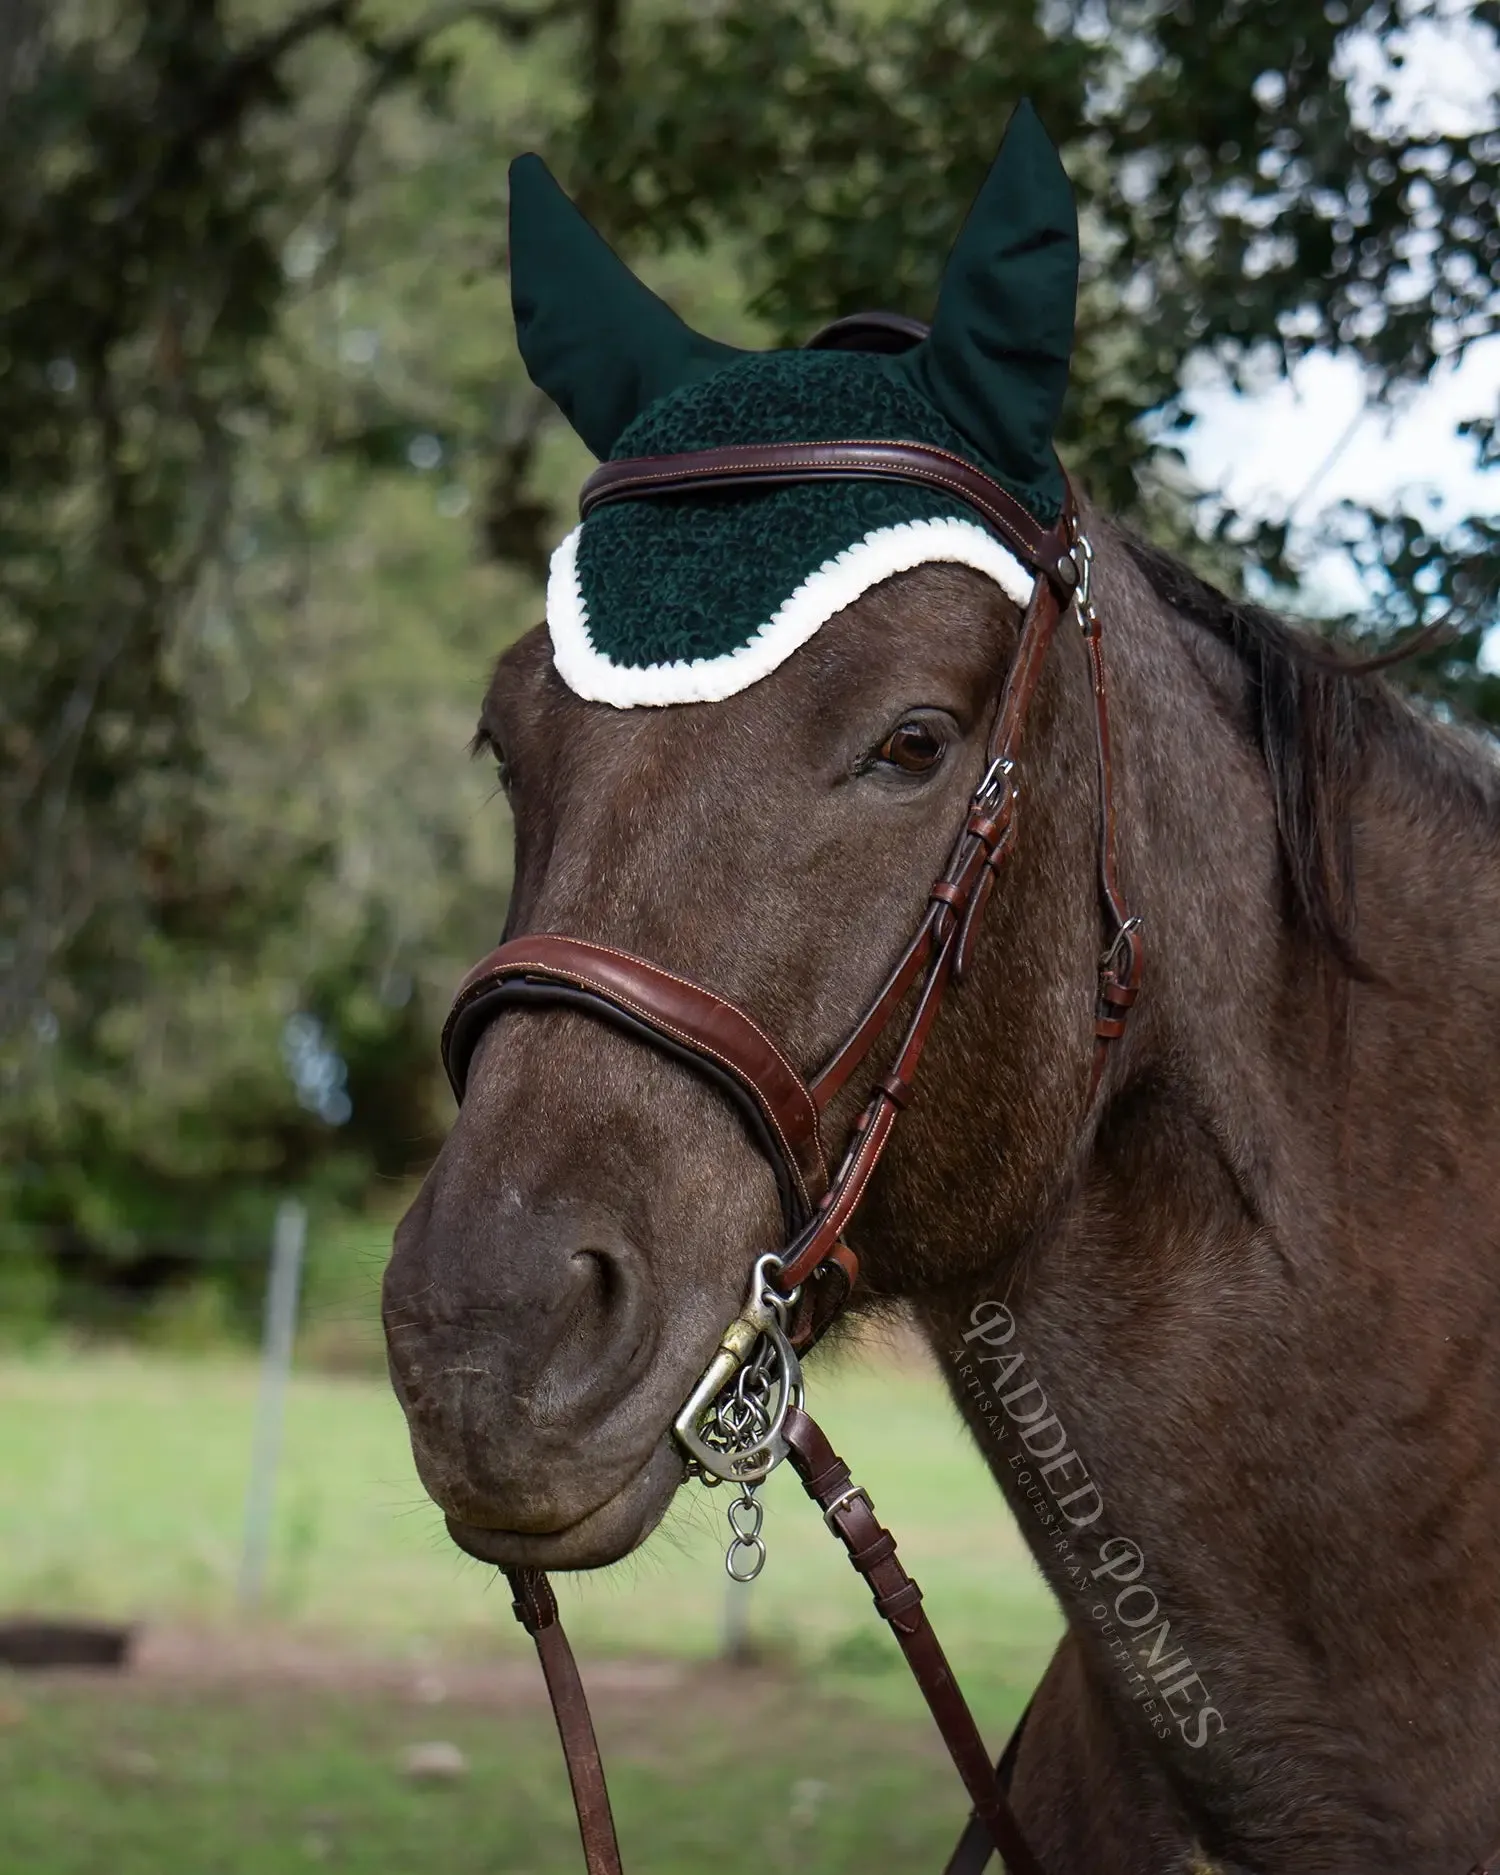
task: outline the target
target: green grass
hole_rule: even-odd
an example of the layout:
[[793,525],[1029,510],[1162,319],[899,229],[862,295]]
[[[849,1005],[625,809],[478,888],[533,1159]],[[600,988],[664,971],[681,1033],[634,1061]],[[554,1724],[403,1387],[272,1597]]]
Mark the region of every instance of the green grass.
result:
[[[138,1617],[231,1618],[256,1387],[253,1362],[51,1351],[0,1361],[0,1605]],[[493,1572],[457,1554],[413,1473],[400,1411],[382,1382],[315,1375],[295,1378],[288,1402],[269,1587],[269,1611],[278,1618],[382,1640],[392,1645],[523,1646]],[[999,1671],[1048,1651],[1057,1630],[1050,1603],[992,1484],[933,1378],[921,1372],[881,1372],[868,1358],[811,1377],[814,1408],[899,1540],[958,1656]],[[574,1637],[585,1649],[710,1653],[723,1606],[722,1492],[689,1489],[642,1553],[604,1574],[559,1580]],[[755,1625],[764,1642],[803,1652],[850,1647],[873,1630],[866,1594],[787,1469],[766,1487],[769,1565],[752,1594]]]
[[[277,1875],[321,1865],[365,1875],[523,1875],[578,1875],[578,1841],[550,1720],[543,1709],[419,1711],[339,1694],[177,1698],[51,1685],[26,1691],[26,1716],[0,1729],[1,1864],[10,1875]],[[858,1708],[762,1675],[742,1685],[725,1669],[718,1682],[632,1712],[600,1701],[597,1714],[626,1865],[646,1875],[754,1875],[793,1869],[831,1875],[933,1871],[950,1851],[965,1808],[962,1790],[925,1733],[906,1723],[876,1723]],[[403,1746],[435,1737],[457,1745],[469,1761],[465,1778],[439,1786],[412,1783],[398,1768]]]
[[[413,1709],[387,1688],[173,1685],[127,1676],[111,1688],[34,1680],[0,1697],[0,1867],[9,1875],[260,1875],[319,1865],[386,1875],[430,1865],[452,1875],[573,1869],[576,1849],[550,1720],[528,1696],[493,1709]],[[922,1704],[841,1550],[788,1474],[767,1487],[769,1564],[750,1596],[751,1627],[772,1667],[758,1676],[689,1664],[681,1698],[605,1696],[600,1718],[623,1826],[640,1870],[921,1868],[940,1862],[963,1802],[929,1738]],[[256,1381],[252,1362],[50,1350],[0,1360],[0,1609],[87,1613],[230,1628]],[[531,1687],[526,1649],[493,1573],[453,1552],[413,1473],[399,1409],[377,1380],[299,1375],[289,1399],[266,1622],[350,1655],[516,1662],[511,1681]],[[997,1742],[1052,1650],[1058,1618],[992,1485],[932,1376],[865,1364],[812,1368],[813,1406],[894,1531],[986,1730]],[[724,1606],[721,1498],[692,1490],[642,1555],[601,1576],[558,1583],[582,1663],[647,1653],[703,1661],[716,1652]],[[472,1775],[449,1788],[413,1786],[393,1768],[402,1745],[449,1737],[471,1757]]]

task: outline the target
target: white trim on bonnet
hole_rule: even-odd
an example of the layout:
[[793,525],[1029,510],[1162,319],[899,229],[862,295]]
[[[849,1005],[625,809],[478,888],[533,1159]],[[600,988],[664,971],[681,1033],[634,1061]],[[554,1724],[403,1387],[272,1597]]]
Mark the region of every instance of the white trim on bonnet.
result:
[[565,682],[580,696],[623,708],[721,700],[750,686],[774,670],[831,618],[883,580],[923,563],[944,562],[966,565],[992,578],[1017,604],[1026,605],[1033,589],[1034,577],[990,532],[970,520],[947,517],[912,520],[875,530],[813,571],[748,642],[730,653],[711,658],[635,667],[615,664],[593,646],[577,570],[577,553],[581,526],[570,533],[552,555],[547,592],[547,615],[555,666]]

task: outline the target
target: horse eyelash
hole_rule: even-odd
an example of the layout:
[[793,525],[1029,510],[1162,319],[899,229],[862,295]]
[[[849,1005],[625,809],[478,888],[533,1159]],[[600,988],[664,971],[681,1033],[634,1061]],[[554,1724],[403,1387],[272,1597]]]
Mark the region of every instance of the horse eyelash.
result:
[[502,749],[482,724],[476,731],[471,741],[470,750],[471,758],[487,754],[494,762],[497,782],[502,790],[508,789],[511,781],[511,767]]

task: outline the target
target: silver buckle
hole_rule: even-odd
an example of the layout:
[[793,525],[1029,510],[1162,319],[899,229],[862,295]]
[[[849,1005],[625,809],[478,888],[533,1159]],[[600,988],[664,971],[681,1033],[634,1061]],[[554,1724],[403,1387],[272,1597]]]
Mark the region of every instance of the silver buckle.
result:
[[1014,761],[1004,757],[997,757],[990,765],[975,792],[972,803],[976,809],[987,810],[996,806],[1003,797],[1005,787],[1014,770]]
[[1097,615],[1093,606],[1091,595],[1094,552],[1088,536],[1080,531],[1073,544],[1072,557],[1078,576],[1073,598],[1081,628],[1086,632],[1092,631],[1097,623]]
[[862,1499],[873,1517],[873,1505],[864,1487],[851,1483],[827,1506],[823,1513],[825,1523],[831,1532],[836,1532],[833,1520],[837,1512],[856,1499]]

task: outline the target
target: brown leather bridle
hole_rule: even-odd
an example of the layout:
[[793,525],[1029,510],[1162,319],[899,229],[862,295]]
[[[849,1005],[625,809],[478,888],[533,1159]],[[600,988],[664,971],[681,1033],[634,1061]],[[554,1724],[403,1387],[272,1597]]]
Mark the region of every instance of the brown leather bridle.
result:
[[[1028,713],[1058,621],[1071,607],[1083,632],[1095,705],[1099,818],[1098,888],[1104,926],[1086,1113],[1092,1110],[1108,1058],[1140,990],[1145,959],[1139,919],[1129,914],[1118,878],[1108,700],[1100,621],[1090,596],[1092,552],[1070,489],[1058,526],[1046,528],[972,463],[924,445],[871,441],[740,447],[600,465],[582,490],[582,514],[610,500],[838,478],[893,479],[941,489],[965,501],[1033,571],[1035,582],[987,744],[985,771],[916,932],[872,1001],[828,1063],[806,1080],[753,1019],[718,995],[641,957],[566,936],[539,934],[506,941],[464,977],[444,1029],[441,1054],[456,1098],[462,1100],[470,1062],[485,1028],[506,1007],[560,1004],[579,1008],[690,1066],[732,1100],[776,1176],[786,1236],[777,1282],[800,1302],[792,1339],[805,1350],[839,1313],[858,1276],[857,1259],[842,1238],[912,1090],[918,1062],[946,991],[968,973],[987,900],[1017,837],[1017,767]],[[787,1455],[874,1596],[905,1655],[973,1803],[945,1875],[980,1875],[998,1849],[1011,1875],[1045,1875],[1012,1813],[1007,1795],[1029,1704],[994,1767],[892,1538],[816,1424],[795,1405],[783,1427]],[[536,1643],[562,1741],[589,1875],[622,1875],[600,1754],[581,1681],[545,1573],[508,1569],[516,1615]],[[830,1178],[821,1128],[823,1115],[913,991],[916,1001],[891,1068],[875,1082],[838,1169]],[[808,342],[814,348],[895,352],[927,336],[925,325],[892,314],[862,314],[832,323]],[[1500,1871],[1500,1847],[1469,1873]]]
[[[779,1284],[819,1299],[803,1311],[795,1342],[807,1347],[837,1311],[857,1275],[857,1261],[841,1238],[911,1094],[918,1064],[947,988],[969,972],[989,895],[1017,837],[1017,772],[1029,710],[1060,615],[1075,606],[1088,650],[1095,710],[1100,830],[1097,879],[1107,934],[1100,965],[1089,1101],[1098,1090],[1110,1043],[1120,1036],[1140,988],[1145,958],[1139,921],[1126,908],[1118,877],[1108,701],[1099,619],[1088,591],[1091,552],[1071,499],[1057,528],[1043,529],[1002,489],[974,468],[923,444],[763,445],[605,464],[587,481],[581,505],[585,515],[603,501],[734,484],[779,484],[853,475],[943,484],[972,504],[1037,576],[987,744],[985,770],[918,928],[877,994],[832,1057],[806,1081],[761,1027],[735,1005],[680,975],[619,949],[557,934],[530,934],[503,943],[472,969],[461,983],[443,1032],[441,1053],[456,1099],[462,1100],[470,1061],[481,1036],[503,1007],[544,1003],[577,1006],[694,1067],[734,1101],[776,1175],[788,1234]],[[890,1071],[876,1080],[838,1171],[829,1177],[821,1119],[915,987],[917,1000]]]
[[[708,488],[777,486],[833,478],[894,480],[947,491],[973,509],[1036,576],[988,738],[985,769],[915,933],[841,1046],[807,1079],[750,1015],[698,984],[628,952],[559,934],[530,934],[505,941],[464,977],[443,1031],[442,1060],[459,1101],[479,1038],[503,1009],[541,1005],[579,1008],[692,1067],[732,1100],[776,1175],[786,1234],[776,1283],[797,1302],[790,1339],[802,1351],[818,1339],[848,1299],[859,1264],[843,1237],[913,1090],[919,1062],[945,994],[971,970],[985,907],[1017,837],[1021,741],[1058,620],[1072,608],[1083,631],[1095,708],[1099,815],[1098,890],[1104,924],[1087,1105],[1091,1110],[1107,1060],[1140,990],[1145,957],[1139,920],[1128,913],[1118,877],[1108,701],[1100,622],[1090,592],[1092,554],[1070,490],[1060,522],[1045,528],[991,478],[956,456],[923,444],[857,441],[749,446],[605,463],[587,480],[580,505],[585,516],[605,501],[677,495]],[[871,1590],[908,1659],[973,1802],[973,1817],[949,1867],[950,1875],[975,1875],[998,1848],[1013,1875],[1043,1875],[1010,1810],[1006,1793],[1019,1727],[998,1766],[993,1765],[891,1539],[814,1422],[795,1405],[785,1417],[786,1453]],[[516,1613],[537,1643],[564,1746],[590,1875],[618,1875],[620,1862],[599,1756],[578,1675],[547,1580],[538,1570],[510,1569]],[[837,1169],[830,1175],[821,1125],[827,1110],[909,999],[915,1000],[890,1068],[876,1078]]]

